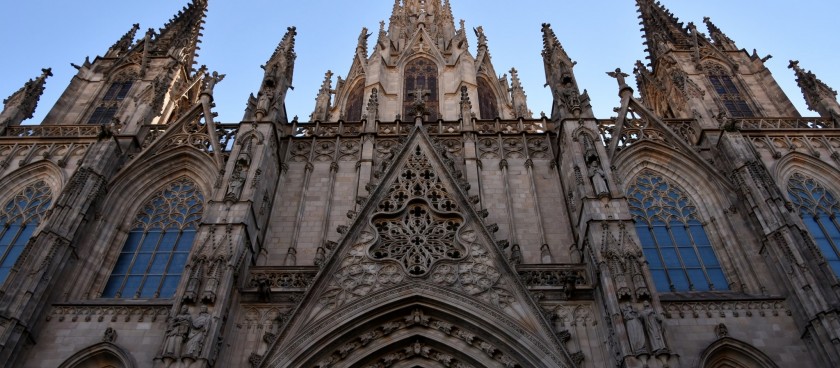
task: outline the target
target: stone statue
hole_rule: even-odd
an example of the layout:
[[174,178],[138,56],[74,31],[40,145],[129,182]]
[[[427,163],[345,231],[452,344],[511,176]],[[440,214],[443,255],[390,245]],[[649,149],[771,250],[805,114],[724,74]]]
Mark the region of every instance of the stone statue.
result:
[[655,353],[661,352],[667,350],[667,346],[664,337],[661,317],[658,315],[649,302],[645,302],[643,306],[642,316],[645,320],[645,326],[647,335],[650,342],[651,351]]
[[640,354],[647,353],[645,341],[645,329],[638,312],[634,307],[627,303],[623,308],[622,312],[625,323],[626,330],[632,353],[637,355]]
[[476,27],[478,28],[474,28],[474,31],[476,35],[477,39],[477,43],[479,47],[488,45],[487,44],[487,38],[485,34],[484,35],[483,27],[481,26]]
[[213,93],[214,88],[217,83],[221,81],[225,78],[225,74],[219,74],[218,72],[214,71],[211,76],[207,77],[206,85],[205,90],[206,91],[211,94]]
[[199,315],[192,319],[185,351],[184,356],[196,358],[201,355],[210,326],[212,317],[207,310],[207,306],[201,306]]
[[162,356],[164,357],[179,358],[182,353],[182,347],[189,334],[192,323],[192,318],[188,311],[188,307],[184,304],[178,314],[170,320],[166,331]]
[[616,78],[620,88],[622,88],[627,87],[627,86],[625,78],[630,76],[627,74],[622,72],[620,68],[616,68],[614,72],[607,72],[607,75],[612,76],[610,77]]
[[601,168],[599,160],[593,160],[589,161],[588,174],[591,180],[596,197],[609,197],[609,189],[606,182],[605,173]]
[[271,100],[271,91],[269,88],[265,88],[259,93],[258,98],[257,105],[256,109],[257,113],[262,112],[264,117],[267,114],[270,108]]

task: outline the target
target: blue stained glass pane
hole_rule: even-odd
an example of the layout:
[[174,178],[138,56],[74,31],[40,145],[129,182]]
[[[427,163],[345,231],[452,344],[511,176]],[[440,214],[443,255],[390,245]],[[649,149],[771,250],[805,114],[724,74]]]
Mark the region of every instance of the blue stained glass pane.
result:
[[671,223],[671,230],[674,237],[674,240],[678,246],[682,247],[691,246],[692,243],[688,233],[685,227],[682,223]]
[[163,274],[166,268],[170,253],[157,253],[154,257],[150,269],[148,270],[148,274],[156,275]]
[[151,253],[138,253],[136,257],[135,261],[130,271],[131,274],[144,274],[148,268],[149,262],[151,258]]
[[192,245],[195,235],[195,230],[184,230],[180,238],[177,243],[176,250],[179,251],[187,251],[187,252],[191,249]]
[[826,217],[820,217],[820,221],[825,229],[829,238],[834,242],[835,246],[840,246],[840,231],[834,223],[829,217],[825,216]]
[[661,292],[666,292],[670,291],[669,281],[666,272],[663,270],[651,270],[651,273],[654,280],[656,289]]
[[711,247],[698,247],[698,252],[699,252],[704,265],[707,267],[714,266],[718,266],[719,263],[715,254]]
[[666,268],[680,268],[681,266],[676,250],[673,248],[660,248],[660,251],[664,260]]
[[5,232],[0,240],[0,247],[4,248],[12,243],[20,230],[20,226],[17,224],[12,224]]
[[146,235],[139,250],[148,252],[154,250],[160,238],[161,234],[159,231],[149,231]]
[[667,228],[663,225],[654,224],[653,231],[657,244],[661,247],[671,246],[672,242]]
[[122,252],[134,252],[137,248],[143,236],[143,231],[131,231],[129,234]]
[[179,231],[176,229],[171,229],[164,234],[161,243],[158,249],[160,251],[171,251],[174,247],[178,239]]
[[696,245],[700,246],[707,245],[711,245],[706,233],[701,224],[694,224],[690,223],[689,228],[693,240]]
[[146,279],[140,292],[140,297],[145,298],[150,298],[154,297],[157,291],[160,284],[161,276],[150,276],[146,278]]
[[134,253],[121,253],[118,259],[112,274],[117,274],[122,275],[126,274],[130,266]]
[[0,264],[0,267],[12,267],[17,260],[19,256],[25,248],[21,243],[20,245],[13,245],[6,256],[3,260],[2,264]]
[[837,252],[827,244],[822,244],[820,247],[824,257],[827,261],[835,261],[840,260],[840,256],[838,256]]
[[167,275],[169,276],[164,277],[163,284],[160,290],[160,297],[164,298],[168,298],[173,296],[177,288],[178,284],[180,280],[180,275],[175,276],[171,276]]
[[802,219],[811,234],[814,238],[814,239],[818,244],[827,240],[825,235],[816,220],[811,216],[806,216]]
[[125,285],[120,295],[124,298],[133,298],[137,292],[140,285],[142,281],[142,276],[128,276],[125,281]]
[[728,283],[723,272],[720,268],[707,268],[707,272],[710,279],[714,286],[715,290],[728,290],[729,288]]
[[680,255],[682,258],[683,264],[687,267],[700,267],[701,265],[693,247],[680,247],[679,250]]
[[668,270],[668,274],[673,285],[676,291],[685,291],[690,289],[687,277],[682,269],[678,269],[674,270]]
[[836,275],[840,275],[840,261],[834,260],[836,261],[829,261],[828,263],[830,267]]
[[22,229],[19,235],[13,243],[22,245],[27,243],[31,237],[37,226],[36,224],[26,224]]
[[707,291],[710,289],[704,273],[702,269],[698,268],[688,268],[686,271],[693,286],[695,291]]
[[655,243],[651,234],[650,230],[647,226],[641,225],[636,225],[637,234],[640,239],[641,244],[643,248],[655,248]]
[[123,281],[123,277],[119,275],[112,275],[109,279],[106,286],[102,296],[110,298],[111,297],[115,297]]
[[167,269],[167,274],[181,274],[184,268],[188,257],[187,253],[178,252],[173,254],[172,260],[171,260],[168,268]]
[[649,264],[651,268],[662,268],[662,262],[659,257],[659,252],[655,249],[644,249],[643,251],[645,258]]

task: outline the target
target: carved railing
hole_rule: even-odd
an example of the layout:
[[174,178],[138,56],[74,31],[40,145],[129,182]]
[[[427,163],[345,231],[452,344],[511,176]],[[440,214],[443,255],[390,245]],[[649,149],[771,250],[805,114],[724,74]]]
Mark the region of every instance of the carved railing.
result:
[[[219,143],[223,155],[231,152],[235,139],[237,133],[240,126],[239,124],[216,124],[216,133]],[[143,146],[144,148],[156,140],[169,128],[169,125],[163,124],[151,124],[143,126],[149,129],[144,141]],[[212,145],[208,144],[211,142],[199,142],[196,144],[209,153],[213,152]]]
[[[618,139],[619,141],[616,147],[616,152],[628,147],[634,143],[644,140],[648,140],[669,143],[665,132],[661,129],[656,128],[645,119],[626,119],[620,135],[621,136],[615,137],[615,121],[610,119],[598,121],[599,129],[602,139],[605,145],[609,146],[613,139]],[[668,119],[663,121],[671,130],[685,141],[688,145],[695,145],[699,139],[699,135],[695,127],[694,120],[688,119]]]
[[669,128],[678,135],[683,138],[684,141],[690,145],[694,145],[698,142],[699,136],[697,133],[695,126],[695,121],[692,119],[666,119],[664,121]]
[[738,129],[743,130],[774,129],[780,130],[793,129],[835,129],[840,128],[835,120],[828,118],[813,117],[809,118],[749,118],[733,119]]
[[552,288],[566,289],[571,288],[587,288],[591,287],[590,283],[587,277],[585,265],[521,265],[517,267],[517,272],[520,278],[526,287],[533,289]]
[[[364,131],[366,124],[374,124],[373,130],[380,136],[396,136],[408,134],[414,125],[414,121],[398,121],[386,122],[377,121],[371,122],[366,121],[354,122],[319,122],[303,123],[293,122],[292,133],[293,137],[332,137],[337,135],[346,136],[358,136]],[[453,121],[443,121],[443,120],[424,122],[424,126],[431,135],[457,135],[466,130],[468,125],[474,124],[476,131],[481,134],[519,134],[523,133],[536,134],[547,132],[548,120],[520,119],[516,120],[477,120],[473,122]]]
[[[6,128],[3,136],[12,137],[97,137],[103,129],[100,125],[34,125],[32,126],[11,126]],[[118,128],[111,128],[112,131],[117,131],[120,129]]]
[[342,121],[336,122],[323,122],[317,121],[313,123],[307,123],[301,124],[297,122],[293,122],[292,135],[296,137],[333,137],[338,135],[345,136],[357,136],[361,134],[363,130],[364,122],[346,122]]
[[547,132],[547,120],[542,119],[538,120],[529,119],[529,120],[522,119],[516,120],[495,120],[477,120],[473,122],[479,134],[519,134],[523,133],[536,134]]
[[246,288],[257,289],[264,287],[268,287],[272,289],[291,290],[301,290],[305,289],[313,282],[318,270],[318,267],[253,267],[250,271],[248,279],[246,284]]

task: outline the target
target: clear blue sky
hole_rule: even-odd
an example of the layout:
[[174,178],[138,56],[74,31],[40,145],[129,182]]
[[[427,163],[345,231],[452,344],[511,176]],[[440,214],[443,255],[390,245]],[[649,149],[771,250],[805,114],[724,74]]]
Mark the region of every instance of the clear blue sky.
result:
[[[358,33],[363,26],[376,31],[379,20],[388,20],[393,4],[391,0],[332,1],[326,0],[288,1],[266,0],[211,0],[198,62],[228,75],[216,88],[217,111],[221,122],[234,123],[241,119],[247,97],[258,88],[262,75],[261,64],[265,63],[288,26],[298,26],[297,57],[293,90],[286,100],[288,113],[307,120],[314,107],[314,100],[326,69],[346,77],[354,52]],[[619,104],[615,81],[604,73],[619,67],[630,72],[635,61],[645,56],[634,0],[549,1],[545,0],[451,0],[455,19],[465,19],[468,29],[482,25],[488,38],[493,63],[498,73],[504,73],[512,67],[518,68],[531,108],[535,114],[551,109],[551,94],[544,86],[540,24],[549,21],[572,59],[577,61],[576,76],[581,87],[589,90],[596,115],[602,119],[613,115],[612,109]],[[9,96],[44,67],[52,67],[55,76],[50,78],[35,117],[27,123],[39,123],[77,71],[69,63],[81,64],[85,57],[100,55],[135,23],[140,23],[141,30],[160,27],[185,4],[188,0],[147,0],[139,1],[83,0],[77,1],[27,0],[5,2],[0,13],[0,99]],[[665,4],[684,22],[694,21],[704,33],[702,18],[708,16],[741,47],[775,56],[766,64],[803,116],[817,115],[807,110],[792,73],[787,67],[789,59],[799,59],[803,68],[812,70],[831,87],[840,89],[840,70],[836,63],[840,42],[836,29],[840,3],[824,0],[800,0],[795,2],[778,0],[708,0],[700,1],[664,0]],[[475,46],[474,35],[469,31],[473,50]]]

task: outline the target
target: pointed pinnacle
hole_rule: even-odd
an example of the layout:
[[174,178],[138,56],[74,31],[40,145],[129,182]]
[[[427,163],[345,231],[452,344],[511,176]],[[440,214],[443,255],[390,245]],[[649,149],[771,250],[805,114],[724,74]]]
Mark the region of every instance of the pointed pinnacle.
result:
[[115,44],[110,47],[109,51],[124,51],[128,49],[132,44],[136,35],[136,34],[140,27],[139,23],[135,23],[130,30],[123,35]]

